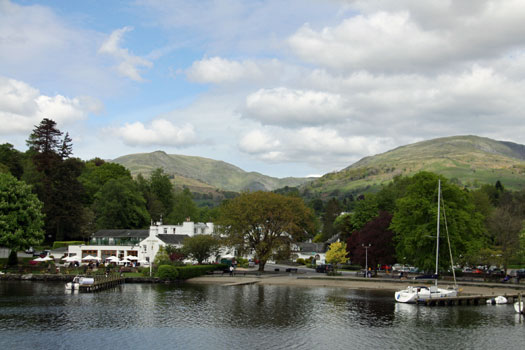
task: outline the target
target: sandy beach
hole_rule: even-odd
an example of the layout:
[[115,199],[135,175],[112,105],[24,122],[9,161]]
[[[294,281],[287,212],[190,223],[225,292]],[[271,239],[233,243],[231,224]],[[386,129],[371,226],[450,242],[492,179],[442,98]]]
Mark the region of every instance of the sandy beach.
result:
[[[217,284],[227,286],[234,286],[250,284],[269,285],[278,285],[304,287],[332,287],[352,289],[366,289],[396,291],[404,288],[410,285],[430,285],[427,283],[421,283],[420,281],[408,280],[404,281],[372,278],[370,279],[358,278],[318,276],[298,275],[282,275],[242,276],[232,276],[226,275],[204,276],[187,280],[186,283],[199,284]],[[525,285],[501,285],[488,283],[474,282],[463,282],[458,284],[460,289],[463,294],[481,295],[500,295],[521,293],[525,295]],[[440,286],[445,287],[453,284],[445,280],[445,282],[440,282]]]

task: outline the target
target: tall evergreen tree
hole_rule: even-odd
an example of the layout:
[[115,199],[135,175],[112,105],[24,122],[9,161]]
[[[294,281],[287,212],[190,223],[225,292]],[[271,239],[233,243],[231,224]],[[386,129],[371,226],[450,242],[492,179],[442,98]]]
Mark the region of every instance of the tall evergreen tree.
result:
[[71,139],[68,133],[61,140],[62,133],[57,127],[53,120],[46,118],[33,130],[27,141],[29,148],[28,152],[33,162],[36,173],[28,178],[39,198],[44,204],[46,241],[51,242],[57,239],[67,239],[74,238],[80,231],[82,209],[83,188],[78,179],[84,165],[81,161],[69,159],[72,153]]

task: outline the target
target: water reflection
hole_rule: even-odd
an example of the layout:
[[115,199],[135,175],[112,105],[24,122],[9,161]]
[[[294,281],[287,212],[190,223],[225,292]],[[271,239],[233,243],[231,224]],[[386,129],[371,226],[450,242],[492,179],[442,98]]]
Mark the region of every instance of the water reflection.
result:
[[47,348],[85,348],[88,343],[92,349],[117,345],[121,348],[226,348],[303,349],[324,346],[334,348],[416,348],[429,349],[452,346],[467,349],[518,348],[523,340],[523,325],[510,305],[497,306],[427,307],[395,303],[390,292],[349,290],[338,288],[308,288],[277,286],[206,286],[127,284],[111,290],[93,294],[66,294],[62,283],[8,282],[0,284],[0,342],[4,349],[36,347],[40,344],[47,344]]

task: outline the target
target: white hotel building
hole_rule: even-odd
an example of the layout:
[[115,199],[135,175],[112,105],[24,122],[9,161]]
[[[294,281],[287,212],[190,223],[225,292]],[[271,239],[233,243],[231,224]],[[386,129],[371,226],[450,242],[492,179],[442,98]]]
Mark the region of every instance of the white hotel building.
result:
[[134,256],[138,258],[138,261],[153,261],[155,256],[161,246],[171,245],[177,247],[182,247],[182,241],[187,237],[203,234],[214,234],[214,227],[213,223],[195,223],[190,221],[186,221],[181,225],[164,225],[161,223],[152,224],[148,230],[117,229],[99,230],[93,234],[88,245],[69,245],[68,250],[68,256],[77,256],[83,258],[89,255],[100,258],[102,261],[111,256],[115,256],[121,259],[127,256]]

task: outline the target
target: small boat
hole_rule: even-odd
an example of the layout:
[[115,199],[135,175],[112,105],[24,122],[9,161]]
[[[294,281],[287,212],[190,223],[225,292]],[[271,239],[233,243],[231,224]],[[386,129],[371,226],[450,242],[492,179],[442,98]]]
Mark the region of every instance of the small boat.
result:
[[90,285],[94,284],[94,278],[90,277],[75,276],[72,282],[70,282],[66,283],[65,288],[66,290],[70,290],[72,291],[76,290],[78,291],[80,287],[80,285]]
[[[430,287],[421,286],[417,287],[408,286],[406,289],[395,292],[395,298],[396,302],[407,303],[416,303],[420,300],[435,299],[451,297],[456,297],[458,293],[457,288],[451,289],[438,288],[437,281],[438,283],[439,249],[440,217],[441,184],[439,179],[438,184],[438,199],[437,222],[436,264],[435,271],[435,285]],[[451,261],[451,266],[454,266],[453,262]],[[454,279],[455,283],[455,275],[453,271]],[[451,255],[451,259],[452,261],[452,253]]]
[[514,303],[514,308],[517,314],[518,313],[524,313],[524,303],[523,301],[519,301]]
[[496,296],[498,297],[492,298],[487,300],[487,304],[493,304],[491,305],[502,304],[507,304],[508,302],[507,298],[506,298],[503,296]]

